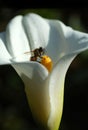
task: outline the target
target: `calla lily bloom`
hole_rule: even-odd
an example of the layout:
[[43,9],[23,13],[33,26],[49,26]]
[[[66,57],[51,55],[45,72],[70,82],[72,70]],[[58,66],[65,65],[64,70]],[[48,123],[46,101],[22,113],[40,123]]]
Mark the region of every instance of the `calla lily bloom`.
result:
[[[51,20],[43,18],[37,14],[31,13],[24,16],[19,15],[13,18],[9,23],[6,28],[5,32],[1,32],[0,35],[0,63],[1,65],[5,64],[9,64],[13,66],[13,67],[24,82],[25,90],[30,108],[35,121],[36,121],[38,125],[47,130],[58,130],[60,124],[63,108],[64,86],[65,76],[70,64],[77,55],[78,54],[87,49],[88,49],[88,34],[81,32],[75,30],[58,20]],[[34,50],[39,47],[43,47],[46,51],[46,55],[50,57],[53,64],[51,71],[49,72],[46,66],[36,61],[30,61],[31,55],[31,53],[27,54],[26,53],[26,52],[30,52]]]

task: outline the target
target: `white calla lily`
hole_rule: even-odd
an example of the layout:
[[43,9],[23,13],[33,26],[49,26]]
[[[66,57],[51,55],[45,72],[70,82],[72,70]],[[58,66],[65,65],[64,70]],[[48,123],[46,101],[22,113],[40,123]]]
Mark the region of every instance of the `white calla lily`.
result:
[[[58,130],[59,127],[62,114],[63,107],[64,85],[65,76],[68,68],[73,59],[75,58],[77,54],[88,49],[88,34],[73,30],[72,28],[64,25],[61,21],[57,20],[50,20],[43,18],[40,16],[36,14],[31,13],[24,16],[20,16],[22,15],[17,16],[11,20],[7,26],[6,31],[1,33],[0,36],[0,47],[1,45],[0,54],[0,63],[1,65],[6,64],[11,64],[16,71],[22,79],[24,83],[25,87],[25,91],[27,96],[28,102],[32,112],[34,118],[36,122],[44,128],[46,129],[53,130]],[[25,55],[24,53],[29,51],[29,52],[37,48],[42,47],[46,49],[47,55],[51,57],[53,63],[53,67],[50,73],[48,71],[45,66],[39,63],[31,61],[29,61],[31,55]]]

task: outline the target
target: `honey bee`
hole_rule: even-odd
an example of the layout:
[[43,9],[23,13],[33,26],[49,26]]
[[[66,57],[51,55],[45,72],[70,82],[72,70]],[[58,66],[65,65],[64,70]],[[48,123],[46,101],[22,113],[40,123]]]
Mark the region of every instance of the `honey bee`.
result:
[[[31,56],[30,60],[33,61],[35,61],[40,62],[40,61],[42,57],[45,53],[45,49],[41,47],[37,48],[36,49],[31,52],[33,52],[33,56]],[[39,59],[40,59],[40,60],[39,61]]]
[[[30,61],[34,61],[38,62],[46,67],[48,70],[50,72],[52,68],[52,61],[50,57],[46,55],[45,54],[45,49],[41,47],[40,47],[38,48],[37,48],[32,51],[31,50],[32,56],[30,57]],[[25,54],[29,53],[31,52],[25,52]]]
[[[45,53],[45,49],[41,47],[37,48],[32,51],[31,52],[32,56],[30,57],[30,61],[35,61],[40,62],[40,61],[42,57]],[[31,53],[29,52],[25,52],[24,54]],[[39,59],[40,59],[40,60],[39,61]]]

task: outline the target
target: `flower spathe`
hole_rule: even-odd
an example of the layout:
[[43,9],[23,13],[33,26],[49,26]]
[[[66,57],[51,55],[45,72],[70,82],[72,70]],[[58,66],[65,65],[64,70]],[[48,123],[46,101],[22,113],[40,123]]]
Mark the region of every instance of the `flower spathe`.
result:
[[[72,29],[72,28],[65,25],[60,21],[58,20],[51,20],[43,18],[37,14],[31,13],[24,16],[19,15],[12,19],[7,26],[5,32],[1,32],[0,37],[0,44],[1,48],[0,53],[0,63],[1,65],[6,64],[11,64],[23,81],[25,86],[25,91],[27,96],[28,102],[32,112],[34,118],[37,123],[46,129],[53,130],[58,130],[59,127],[62,114],[63,107],[64,85],[65,76],[68,68],[73,59],[75,58],[77,54],[88,49],[88,34],[77,31]],[[26,55],[24,53],[29,51],[29,52],[37,48],[41,47],[45,48],[48,56],[51,57],[53,63],[53,67],[50,73],[48,71],[45,66],[39,63],[35,62],[29,60],[32,54]]]

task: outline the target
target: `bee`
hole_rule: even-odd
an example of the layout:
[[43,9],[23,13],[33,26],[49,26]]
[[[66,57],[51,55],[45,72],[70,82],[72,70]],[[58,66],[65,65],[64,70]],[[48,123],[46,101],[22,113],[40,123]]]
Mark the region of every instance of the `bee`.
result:
[[26,54],[31,53],[32,56],[30,57],[30,61],[35,61],[39,62],[38,58],[39,59],[43,58],[42,57],[45,53],[45,49],[41,47],[35,49],[32,51],[23,53]]
[[[50,57],[46,55],[45,54],[45,49],[41,47],[40,47],[38,48],[37,48],[32,51],[31,50],[32,56],[30,57],[30,61],[34,61],[38,62],[46,67],[48,70],[50,72],[52,68],[52,61]],[[31,52],[25,52],[25,54],[29,53]]]
[[[37,48],[36,49],[31,52],[33,52],[33,56],[31,56],[30,60],[33,61],[35,61],[40,62],[40,61],[42,57],[45,53],[45,49],[41,47]],[[39,61],[39,59],[40,59],[40,60]]]

